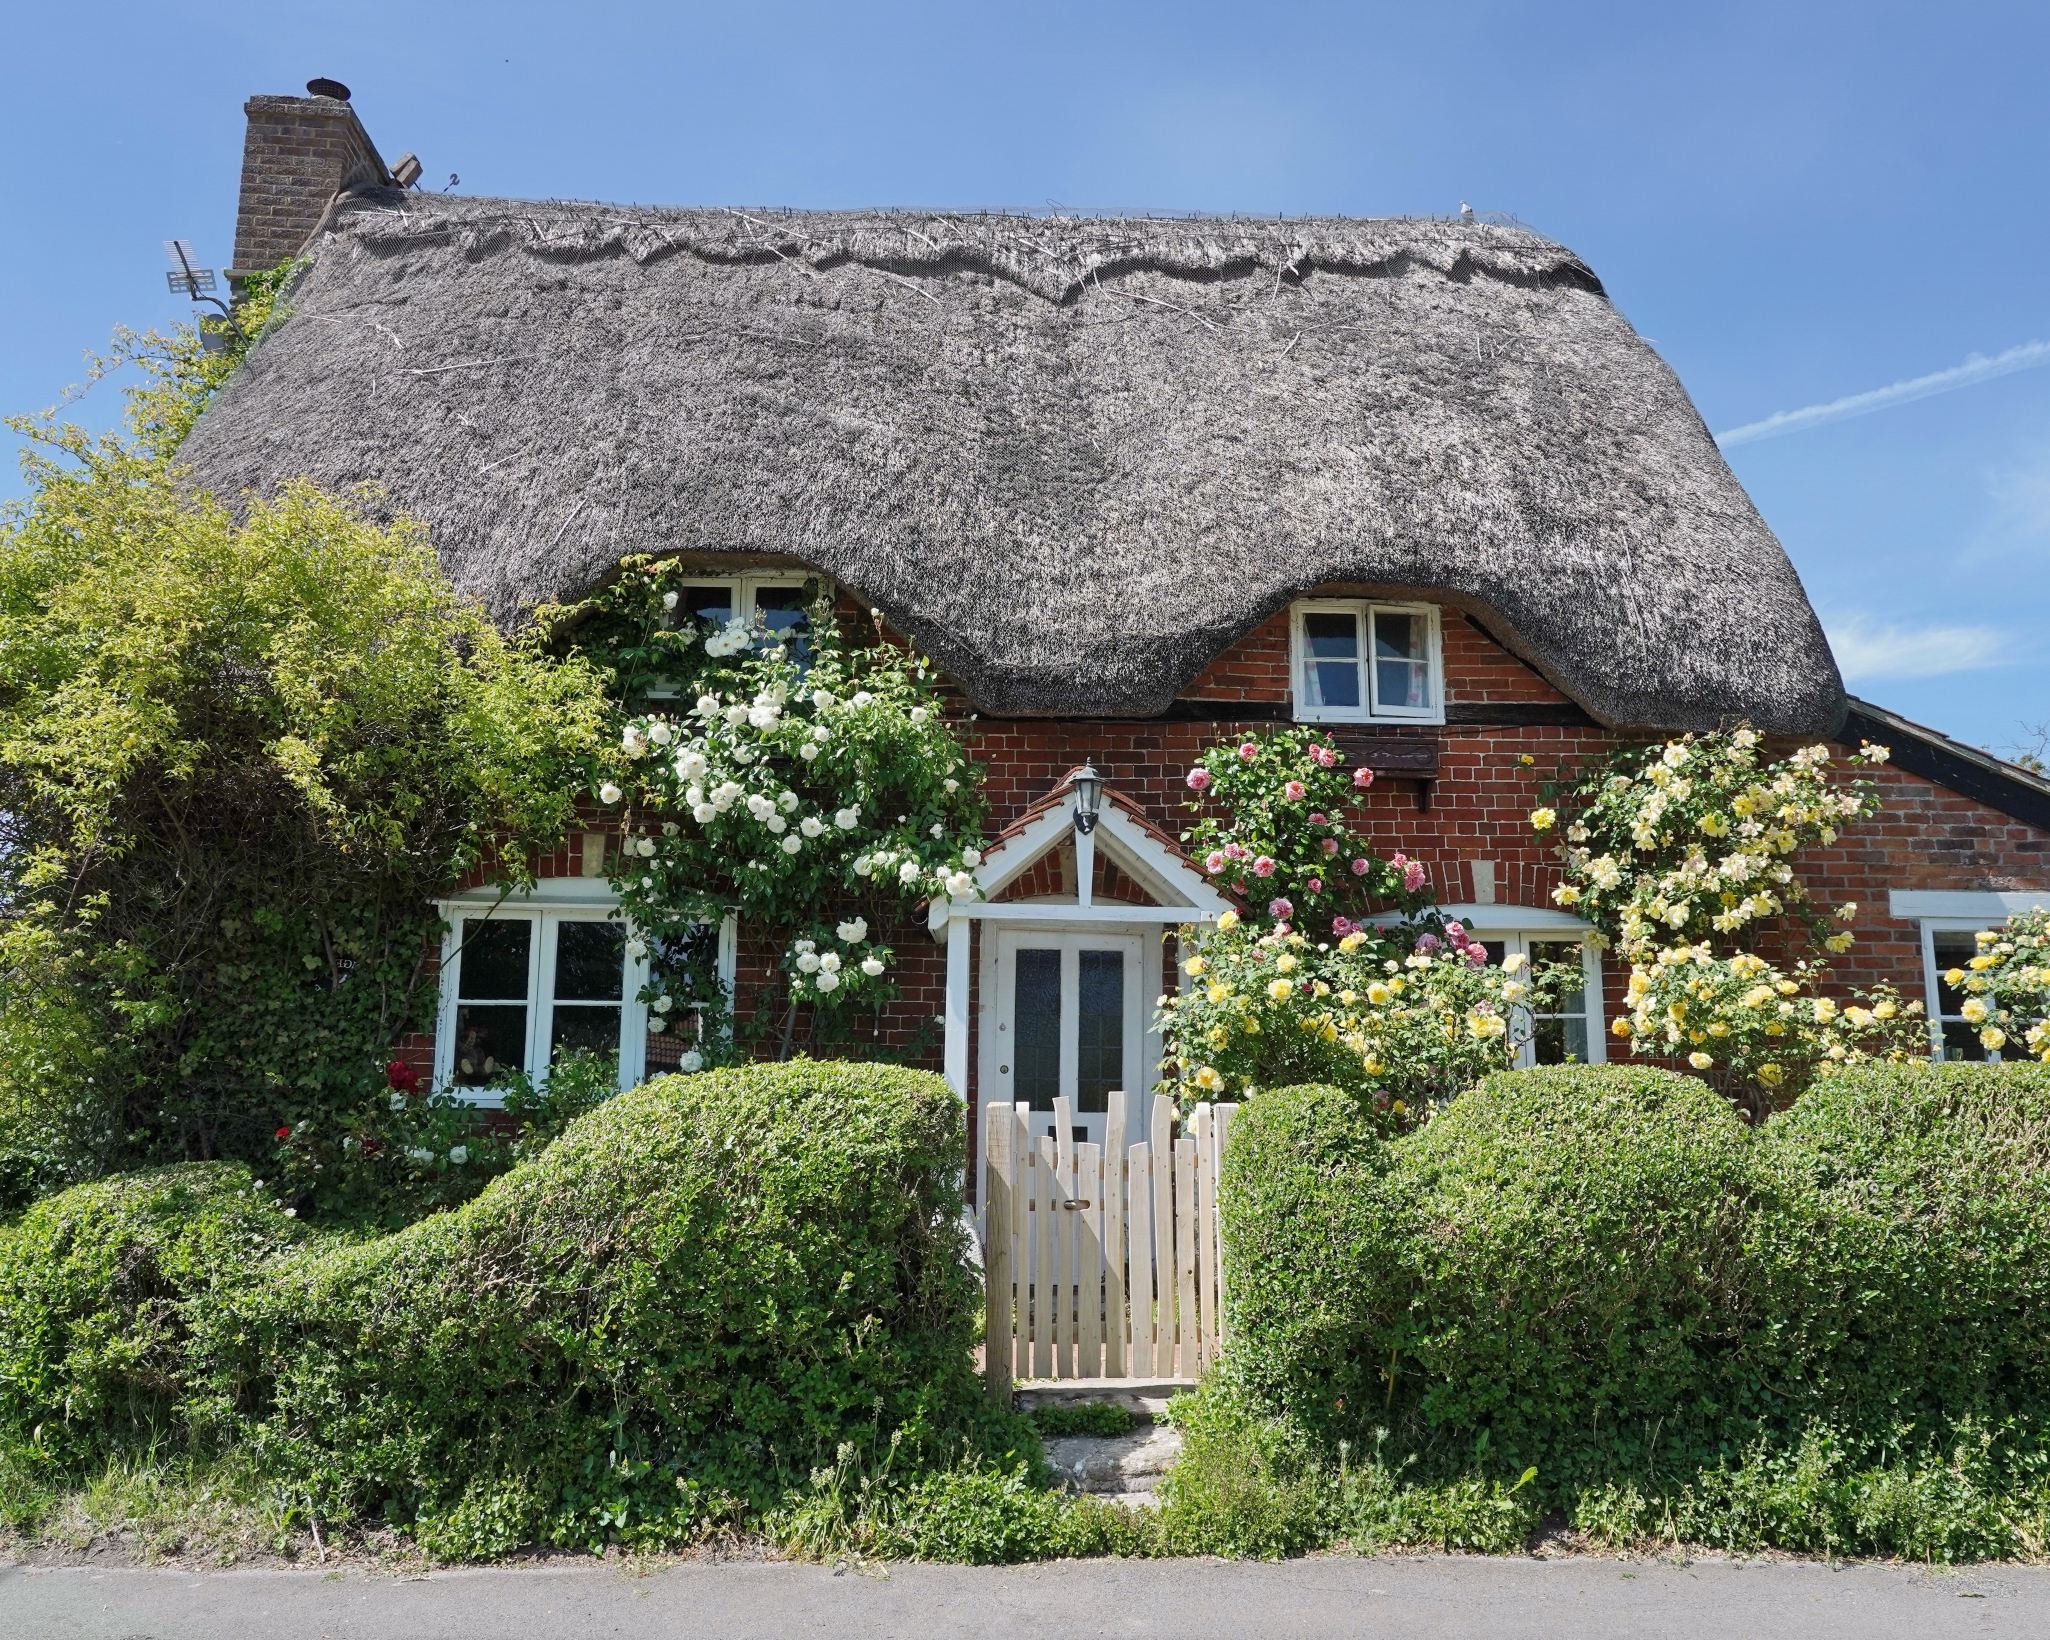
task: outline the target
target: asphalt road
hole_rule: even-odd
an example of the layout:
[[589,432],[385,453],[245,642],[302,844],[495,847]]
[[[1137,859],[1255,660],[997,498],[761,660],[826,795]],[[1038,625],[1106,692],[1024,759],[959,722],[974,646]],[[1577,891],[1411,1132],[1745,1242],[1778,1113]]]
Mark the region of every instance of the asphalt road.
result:
[[1373,1560],[1329,1558],[1270,1565],[1209,1562],[1094,1562],[991,1569],[909,1566],[867,1571],[762,1563],[681,1564],[643,1573],[612,1565],[439,1572],[412,1580],[369,1571],[222,1571],[0,1567],[0,1640],[474,1640],[478,1637],[668,1640],[672,1637],[900,1637],[1231,1636],[1246,1640],[1325,1635],[1571,1640],[1797,1636],[1811,1640],[2050,1635],[2050,1568],[1993,1567],[1953,1571],[1874,1566],[1434,1558]]

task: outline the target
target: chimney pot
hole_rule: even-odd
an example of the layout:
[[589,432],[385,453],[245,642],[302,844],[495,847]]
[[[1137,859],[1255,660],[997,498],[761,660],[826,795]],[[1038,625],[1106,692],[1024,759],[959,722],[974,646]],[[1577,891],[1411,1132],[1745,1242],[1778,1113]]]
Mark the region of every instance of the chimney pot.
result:
[[343,102],[349,102],[351,94],[348,86],[336,80],[323,77],[318,77],[308,81],[305,86],[309,94],[316,97],[324,97]]

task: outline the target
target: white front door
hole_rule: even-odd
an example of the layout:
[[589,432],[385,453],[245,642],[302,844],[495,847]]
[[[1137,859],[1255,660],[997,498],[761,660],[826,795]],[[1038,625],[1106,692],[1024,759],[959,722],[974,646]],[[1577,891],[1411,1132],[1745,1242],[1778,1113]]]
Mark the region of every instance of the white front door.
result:
[[[1146,957],[1157,950],[1157,937],[1128,932],[1046,932],[1006,928],[996,933],[992,993],[984,1002],[983,1101],[1028,1103],[1033,1137],[1053,1132],[1054,1097],[1065,1094],[1076,1114],[1074,1138],[1084,1142],[1104,1142],[1109,1093],[1119,1090],[1141,1093],[1156,1079],[1147,1061],[1147,1005],[1161,983],[1157,955],[1149,977]],[[1134,1130],[1132,1143],[1145,1136]]]

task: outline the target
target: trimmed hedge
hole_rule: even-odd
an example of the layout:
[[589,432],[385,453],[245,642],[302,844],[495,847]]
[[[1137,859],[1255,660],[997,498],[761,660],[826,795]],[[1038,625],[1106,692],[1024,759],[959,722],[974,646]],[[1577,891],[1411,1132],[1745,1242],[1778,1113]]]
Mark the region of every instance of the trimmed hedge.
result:
[[[798,1062],[663,1079],[610,1102],[467,1204],[380,1239],[267,1250],[251,1239],[179,1313],[192,1365],[167,1377],[146,1410],[175,1422],[195,1407],[232,1408],[234,1438],[266,1473],[328,1520],[381,1519],[411,1528],[432,1553],[499,1554],[523,1544],[678,1543],[720,1524],[756,1521],[842,1448],[902,1453],[901,1462],[957,1456],[966,1442],[1031,1449],[1029,1430],[990,1413],[970,1364],[980,1298],[966,1255],[959,1184],[964,1110],[939,1077],[883,1066]],[[158,1360],[156,1321],[105,1284],[109,1297],[76,1305],[90,1336]],[[68,1382],[52,1372],[13,1387],[8,1433],[63,1414]],[[97,1186],[54,1198],[27,1221],[91,1218]],[[8,1314],[0,1315],[0,1362],[42,1346]],[[57,1242],[45,1234],[13,1255],[23,1268],[46,1265]]]
[[1641,1067],[1570,1067],[1498,1074],[1413,1136],[1378,1142],[1352,1100],[1327,1088],[1276,1090],[1251,1101],[1236,1121],[1224,1164],[1223,1232],[1232,1274],[1225,1387],[1255,1409],[1287,1416],[1326,1443],[1389,1431],[1439,1473],[1478,1461],[1491,1472],[1535,1463],[1549,1491],[1617,1474],[1691,1474],[1767,1443],[1792,1447],[1823,1426],[1852,1454],[1944,1442],[1960,1425],[2011,1426],[2031,1443],[2050,1425],[2050,1072],[2040,1066],[1917,1065],[1866,1068],[1830,1079],[1759,1131],[1743,1126],[1725,1100],[1697,1080]]
[[128,1439],[156,1437],[175,1427],[218,1423],[223,1414],[192,1337],[198,1312],[222,1302],[271,1257],[296,1243],[299,1229],[240,1165],[189,1163],[96,1180],[35,1204],[15,1223],[0,1227],[0,1442],[30,1450],[43,1461],[63,1464],[109,1450]]

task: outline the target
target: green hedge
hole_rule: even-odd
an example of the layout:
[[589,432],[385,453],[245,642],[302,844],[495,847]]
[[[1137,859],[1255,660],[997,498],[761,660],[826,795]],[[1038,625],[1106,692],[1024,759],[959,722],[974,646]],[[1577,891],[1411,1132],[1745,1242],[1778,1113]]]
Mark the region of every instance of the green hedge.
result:
[[1240,1113],[1224,1163],[1224,1236],[1232,1276],[1225,1385],[1252,1408],[1289,1417],[1323,1441],[1368,1442],[1383,1428],[1442,1473],[1477,1462],[1500,1473],[1535,1463],[1549,1491],[1615,1475],[1690,1474],[1769,1444],[1792,1448],[1823,1426],[1852,1455],[1945,1442],[1961,1426],[2000,1427],[2033,1446],[2050,1405],[2050,1071],[2034,1066],[1915,1065],[1864,1069],[1829,1080],[1759,1131],[1744,1127],[1722,1098],[1694,1079],[1639,1067],[1574,1067],[1499,1074],[1411,1137],[1376,1142],[1351,1100],[1322,1087],[1266,1092]]
[[[962,1104],[938,1077],[889,1067],[799,1062],[664,1079],[610,1102],[467,1204],[386,1237],[265,1252],[256,1231],[160,1337],[159,1312],[126,1299],[119,1279],[63,1280],[88,1338],[157,1362],[182,1328],[189,1367],[148,1379],[159,1391],[146,1409],[175,1422],[197,1407],[231,1409],[239,1449],[328,1521],[380,1519],[410,1527],[434,1553],[499,1553],[525,1543],[677,1543],[718,1524],[754,1522],[842,1448],[895,1450],[899,1464],[1032,1441],[1016,1420],[991,1419],[970,1362],[979,1306],[961,1219]],[[84,1372],[19,1375],[9,1368],[11,1438],[63,1413]],[[91,1358],[38,1343],[48,1328],[0,1313],[0,1361]],[[54,1197],[23,1224],[92,1219],[100,1189],[144,1188],[140,1179]],[[45,1282],[62,1237],[13,1231],[7,1260]],[[201,1172],[225,1202],[258,1201],[237,1169]]]
[[213,1393],[214,1379],[194,1346],[194,1328],[203,1312],[224,1302],[273,1256],[297,1242],[297,1227],[240,1165],[191,1163],[113,1177],[76,1187],[32,1206],[17,1222],[0,1228],[0,1441],[55,1465],[90,1457],[134,1438],[153,1439],[176,1427],[219,1423],[225,1412]]

